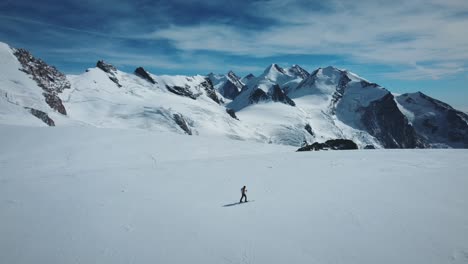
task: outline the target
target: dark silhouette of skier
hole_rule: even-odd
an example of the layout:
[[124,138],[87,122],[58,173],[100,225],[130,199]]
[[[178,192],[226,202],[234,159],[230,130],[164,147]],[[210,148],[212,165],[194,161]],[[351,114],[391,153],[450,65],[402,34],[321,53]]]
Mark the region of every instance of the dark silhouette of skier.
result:
[[246,193],[247,191],[246,186],[243,186],[241,189],[242,196],[239,203],[242,203],[242,199],[245,198],[245,202],[247,202],[247,198]]

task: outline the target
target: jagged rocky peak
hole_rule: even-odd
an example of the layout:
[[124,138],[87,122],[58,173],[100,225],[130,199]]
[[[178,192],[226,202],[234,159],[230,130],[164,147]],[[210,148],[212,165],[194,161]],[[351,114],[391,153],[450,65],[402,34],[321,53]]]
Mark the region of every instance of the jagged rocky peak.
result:
[[201,82],[200,85],[204,90],[207,96],[211,99],[218,104],[222,103],[221,102],[218,97],[215,90],[212,82],[210,78],[206,77],[205,80],[206,81]]
[[20,70],[31,76],[38,86],[42,88],[46,103],[53,109],[64,115],[68,114],[58,94],[62,92],[64,89],[68,89],[72,86],[64,74],[59,71],[53,66],[49,65],[40,59],[36,58],[25,49],[13,49],[14,54],[22,66]]
[[289,74],[299,78],[304,79],[308,78],[311,75],[307,71],[298,65],[294,65],[288,69]]
[[249,74],[243,77],[242,80],[250,80],[254,78],[256,78],[254,77],[256,76],[251,73],[249,73]]
[[254,74],[250,73],[247,75],[242,78],[241,77],[241,82],[247,85],[248,83],[256,78]]
[[269,99],[269,97],[263,90],[259,89],[255,89],[251,95],[249,97],[249,103],[251,104],[258,103],[264,101],[268,101]]
[[385,148],[409,148],[424,147],[424,145],[418,136],[412,125],[410,125],[407,119],[398,108],[396,103],[392,94],[388,92],[385,96],[378,100],[373,101],[366,107],[361,110],[362,112],[361,121],[368,132],[379,140]]
[[265,69],[264,74],[265,75],[273,74],[278,73],[285,74],[285,75],[287,74],[285,70],[277,64],[274,63],[270,65]]
[[123,86],[120,84],[118,79],[116,75],[117,71],[117,68],[111,64],[107,63],[102,60],[99,60],[96,65],[96,67],[97,67],[103,71],[106,72],[110,80],[116,84],[119,88]]
[[433,98],[421,92],[403,94],[396,97],[396,101],[403,107],[405,111],[403,111],[411,121],[417,133],[427,141],[433,147],[442,147],[468,148],[468,115],[461,111],[456,110],[449,105]]
[[275,102],[279,102],[290,105],[291,106],[295,106],[295,102],[286,95],[285,94],[279,85],[275,84],[272,89],[271,92],[270,96],[273,101]]
[[143,67],[139,67],[134,71],[136,75],[148,81],[153,84],[156,84],[156,82],[150,75]]
[[229,71],[227,74],[227,78],[240,90],[244,85],[241,80],[233,71]]
[[336,76],[341,76],[344,71],[332,66],[328,66],[324,68],[322,68],[318,71],[320,72],[322,76],[325,76],[332,79],[338,77]]
[[95,66],[107,73],[115,73],[117,70],[117,68],[111,64],[104,62],[104,60],[99,60]]
[[231,69],[227,74],[228,77],[235,80],[240,80],[240,79]]

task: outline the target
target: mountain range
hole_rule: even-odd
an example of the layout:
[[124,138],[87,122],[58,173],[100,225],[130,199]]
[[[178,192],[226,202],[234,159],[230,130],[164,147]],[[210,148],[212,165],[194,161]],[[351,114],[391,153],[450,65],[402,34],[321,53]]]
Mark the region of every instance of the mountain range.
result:
[[310,142],[324,142],[331,139],[348,139],[353,141],[361,148],[468,148],[468,115],[453,108],[449,105],[420,92],[401,94],[396,94],[349,71],[330,66],[309,72],[298,65],[287,68],[275,64],[269,65],[259,77],[252,74],[242,77],[231,71],[225,74],[210,73],[206,75],[182,76],[155,75],[138,66],[133,73],[123,72],[107,62],[99,60],[95,66],[78,75],[67,75],[23,49],[12,48],[4,43],[0,43],[0,124],[30,126],[85,126],[127,129],[141,129],[164,132],[172,132],[190,135],[202,135],[252,141],[299,146]]

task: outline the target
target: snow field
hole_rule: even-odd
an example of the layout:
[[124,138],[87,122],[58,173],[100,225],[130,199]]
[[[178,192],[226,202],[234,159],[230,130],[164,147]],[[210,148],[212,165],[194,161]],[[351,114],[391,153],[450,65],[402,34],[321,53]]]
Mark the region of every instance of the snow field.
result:
[[[0,259],[2,263],[299,263],[468,263],[468,243],[468,179],[466,175],[468,150],[373,150],[297,153],[290,147],[229,140],[219,137],[192,137],[159,132],[78,127],[42,128],[27,128],[0,126]],[[242,185],[247,186],[250,203],[227,207],[222,205],[238,202]]]

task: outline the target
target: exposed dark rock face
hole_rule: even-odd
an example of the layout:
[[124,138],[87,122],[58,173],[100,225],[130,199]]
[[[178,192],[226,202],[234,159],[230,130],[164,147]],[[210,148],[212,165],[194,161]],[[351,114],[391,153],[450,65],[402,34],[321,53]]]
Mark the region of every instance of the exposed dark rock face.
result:
[[189,89],[189,87],[171,86],[166,85],[167,90],[177,95],[188,97],[194,100],[197,98]]
[[[419,92],[412,94],[403,94],[396,100],[404,100],[405,105],[410,109],[420,109],[415,118],[415,127],[418,133],[428,139],[429,142],[434,143],[443,143],[453,147],[459,147],[468,148],[468,115],[451,107],[450,105],[435,99],[421,92]],[[424,104],[426,108],[421,108],[420,104]],[[431,112],[433,114],[427,114],[427,112]],[[421,109],[427,109],[425,111]]]
[[135,70],[135,74],[140,77],[144,79],[153,84],[156,84],[156,82],[143,67],[139,67]]
[[249,81],[254,78],[256,77],[252,74],[250,73],[244,77],[243,76],[243,80]]
[[221,103],[218,97],[211,81],[209,78],[205,78],[205,81],[200,84],[200,85],[205,91],[207,96],[211,99],[218,104],[220,104]]
[[375,83],[370,83],[366,81],[361,81],[360,83],[363,88],[368,88],[366,87],[374,88],[379,87],[379,85]]
[[43,122],[49,126],[55,126],[55,124],[53,120],[44,112],[39,110],[27,107],[24,108],[28,110],[29,110],[30,113],[39,119],[43,121]]
[[193,84],[193,86],[187,85],[186,83],[184,87],[180,86],[171,86],[167,85],[165,86],[168,91],[173,93],[177,95],[187,97],[195,100],[205,92],[208,97],[218,104],[222,103],[221,102],[217,95],[212,83],[212,82],[208,77],[204,79],[201,83],[197,84],[195,79],[192,77],[186,77],[188,82]]
[[114,66],[103,61],[104,60],[99,60],[96,65],[96,66],[102,70],[107,73],[113,73],[117,71],[117,68]]
[[332,96],[332,98],[330,108],[331,114],[335,114],[336,110],[336,107],[340,99],[342,98],[345,91],[346,87],[351,80],[347,75],[347,73],[346,71],[342,71],[338,85],[336,86],[336,90]]
[[244,87],[245,85],[235,73],[231,71],[229,71],[226,76],[226,80],[222,85],[222,86],[218,88],[219,93],[224,97],[232,100],[236,98]]
[[227,75],[228,79],[230,79],[233,83],[235,86],[239,88],[239,90],[245,85],[241,82],[240,77],[237,76],[233,71],[229,71]]
[[61,100],[57,95],[65,89],[69,89],[71,86],[65,75],[52,66],[50,66],[43,61],[34,57],[27,51],[23,49],[14,49],[14,54],[22,66],[20,70],[30,75],[35,82],[42,88],[44,97],[46,102],[51,108],[64,115],[67,115],[66,110]]
[[305,129],[311,136],[315,136],[315,133],[313,131],[311,126],[309,125],[311,124],[306,124],[304,128],[305,128]]
[[260,89],[256,89],[250,96],[250,102],[251,104],[260,102],[261,101],[267,101],[269,98],[267,94],[262,90]]
[[448,121],[449,127],[448,137],[450,141],[457,142],[462,142],[465,148],[468,148],[468,115],[460,111],[453,109],[448,109],[446,116]]
[[333,140],[328,140],[324,143],[331,147],[331,149],[338,150],[347,150],[358,149],[358,145],[351,140],[343,139],[331,139]]
[[283,68],[276,64],[273,64],[273,67],[279,72],[285,74],[287,74]]
[[44,93],[45,100],[46,102],[49,106],[57,111],[62,114],[65,115],[67,114],[66,110],[63,104],[61,99],[59,98],[57,94],[51,93]]
[[231,117],[237,120],[239,120],[236,115],[234,110],[232,109],[227,108],[226,111]]
[[228,80],[220,89],[219,92],[220,90],[221,95],[223,95],[223,97],[233,100],[235,98],[239,95],[240,91],[237,86],[232,83],[232,82]]
[[191,135],[192,135],[192,133],[191,129],[190,129],[188,124],[184,117],[180,114],[175,114],[174,113],[173,118],[176,123],[186,134]]
[[271,94],[271,99],[275,102],[281,102],[288,105],[295,106],[295,102],[286,95],[280,87],[279,85],[275,84],[273,87]]
[[293,65],[289,70],[290,73],[297,77],[302,78],[300,79],[305,79],[309,77],[311,75],[308,72],[299,66],[297,65]]
[[375,146],[373,145],[367,145],[363,148],[366,149],[375,149]]
[[[448,133],[447,136],[450,141],[458,143],[463,143],[464,147],[468,147],[468,115],[464,113],[453,108],[449,105],[426,95],[424,93],[418,92],[419,96],[430,102],[437,110],[445,114],[447,129]],[[425,119],[425,124],[428,128],[432,130],[432,133],[437,133],[438,129],[437,125],[431,124],[431,120]]]
[[110,64],[106,63],[102,60],[99,60],[96,65],[97,67],[107,73],[108,76],[110,80],[116,84],[119,88],[123,86],[119,83],[118,79],[115,74],[116,74],[117,70],[116,67]]
[[[322,68],[319,68],[314,71],[306,78],[301,81],[295,89],[295,90],[299,90],[304,88],[305,87],[313,87],[315,84],[317,79],[317,75],[318,71]],[[291,91],[287,91],[288,93]]]
[[378,139],[382,143],[385,148],[410,148],[423,147],[423,145],[420,141],[413,127],[409,124],[407,119],[400,111],[397,106],[391,93],[386,93],[388,94],[378,100],[371,102],[368,107],[363,108],[363,114],[361,118],[362,123],[370,134]]
[[324,143],[320,143],[316,142],[310,145],[307,145],[300,148],[296,151],[306,151],[329,150],[327,149],[334,150],[349,150],[358,149],[358,145],[351,140],[343,139],[331,139],[333,140],[328,140]]

